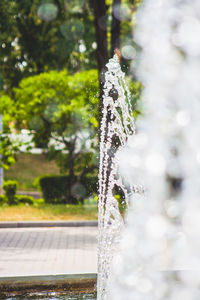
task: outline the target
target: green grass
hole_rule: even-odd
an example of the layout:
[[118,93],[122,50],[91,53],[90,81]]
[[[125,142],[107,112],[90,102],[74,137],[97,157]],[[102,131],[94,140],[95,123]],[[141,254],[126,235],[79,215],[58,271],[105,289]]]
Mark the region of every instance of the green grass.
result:
[[59,170],[55,163],[55,162],[46,160],[45,155],[41,154],[17,154],[16,158],[16,162],[9,170],[5,171],[5,180],[17,180],[19,184],[19,186],[18,190],[29,191],[39,191],[39,186],[35,185],[34,182],[35,181],[37,177],[42,176],[48,174],[59,174]]
[[[96,203],[96,200],[87,199],[84,205],[47,204],[33,205],[34,206],[29,205],[7,206],[8,205],[0,206],[0,221],[28,221],[51,220],[97,220],[98,216],[98,211]],[[46,160],[45,155],[39,154],[17,154],[16,159],[16,163],[9,170],[5,171],[4,176],[4,180],[17,180],[19,184],[18,190],[29,191],[39,191],[39,186],[34,184],[36,178],[48,174],[59,174],[59,170],[54,161],[50,162]]]
[[0,206],[0,221],[29,221],[50,220],[64,220],[68,221],[77,220],[97,220],[98,216],[98,212],[97,205],[52,205],[48,204],[36,207],[23,205],[24,206]]
[[[33,205],[34,206],[29,205],[7,206],[8,205],[0,206],[0,221],[18,221],[61,220],[97,220],[98,216],[98,211],[96,203],[96,200],[94,201],[87,199],[84,205],[47,204]],[[45,155],[39,154],[17,154],[16,159],[16,163],[9,170],[5,171],[4,176],[4,180],[17,180],[19,184],[18,190],[29,191],[39,191],[39,186],[34,184],[36,178],[48,174],[59,174],[59,169],[53,161],[46,161]]]

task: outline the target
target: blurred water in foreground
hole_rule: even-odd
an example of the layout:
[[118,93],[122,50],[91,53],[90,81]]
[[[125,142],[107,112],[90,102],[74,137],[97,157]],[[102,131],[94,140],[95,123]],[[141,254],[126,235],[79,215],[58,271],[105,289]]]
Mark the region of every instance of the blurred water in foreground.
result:
[[112,277],[110,281],[110,293],[109,300],[156,300],[173,300],[177,299],[188,300],[195,300],[200,299],[200,200],[200,88],[199,80],[200,76],[200,2],[196,0],[161,0],[157,1],[147,0],[144,1],[138,14],[138,22],[135,34],[135,41],[142,49],[140,57],[133,65],[139,78],[144,85],[143,96],[143,116],[137,123],[137,134],[129,139],[128,145],[120,156],[121,166],[121,172],[128,181],[145,186],[146,190],[145,196],[135,194],[132,198],[132,204],[127,217],[127,225],[122,235],[122,241],[120,247],[120,253],[114,260]]

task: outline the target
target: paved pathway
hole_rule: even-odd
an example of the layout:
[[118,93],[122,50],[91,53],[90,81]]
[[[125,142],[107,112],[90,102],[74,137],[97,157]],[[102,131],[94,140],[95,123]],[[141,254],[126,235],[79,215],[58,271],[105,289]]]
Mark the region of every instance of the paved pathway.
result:
[[97,227],[53,227],[51,228],[6,228],[0,229],[0,277],[9,276],[21,276],[44,275],[67,274],[72,274],[97,273]]

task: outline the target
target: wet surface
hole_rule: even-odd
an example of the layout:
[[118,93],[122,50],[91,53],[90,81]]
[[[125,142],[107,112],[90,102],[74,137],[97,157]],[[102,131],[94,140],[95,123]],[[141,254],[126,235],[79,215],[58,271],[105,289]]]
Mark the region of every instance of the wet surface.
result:
[[34,300],[32,299],[37,300],[35,299],[40,300],[96,300],[96,294],[90,294],[72,295],[57,295],[53,293],[52,293],[48,296],[46,296],[42,294],[38,294],[21,296],[14,297],[4,298],[4,300]]

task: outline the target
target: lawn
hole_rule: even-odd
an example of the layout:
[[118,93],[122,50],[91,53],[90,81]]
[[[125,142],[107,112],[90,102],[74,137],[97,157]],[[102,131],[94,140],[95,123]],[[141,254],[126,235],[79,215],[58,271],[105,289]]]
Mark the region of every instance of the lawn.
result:
[[[77,205],[45,204],[37,206],[24,205],[16,206],[0,206],[0,221],[26,221],[49,220],[97,220],[98,216],[98,211],[96,203],[89,204],[87,202],[83,205]],[[4,176],[5,181],[9,179],[17,180],[19,184],[18,191],[40,191],[39,186],[35,183],[37,178],[44,175],[49,174],[59,174],[59,170],[55,163],[46,159],[45,155],[41,154],[17,154],[16,159],[16,163],[9,170],[5,171]]]
[[56,205],[46,204],[37,207],[31,206],[6,206],[0,207],[0,221],[28,221],[51,220],[64,220],[68,221],[73,220],[97,220],[98,216],[98,210],[96,205]]
[[36,178],[48,174],[59,174],[59,170],[54,161],[48,161],[45,156],[44,154],[17,154],[16,159],[16,163],[8,170],[4,172],[5,180],[11,179],[12,180],[17,180],[19,184],[19,186],[18,190],[29,191],[39,191],[39,186],[35,184]]

